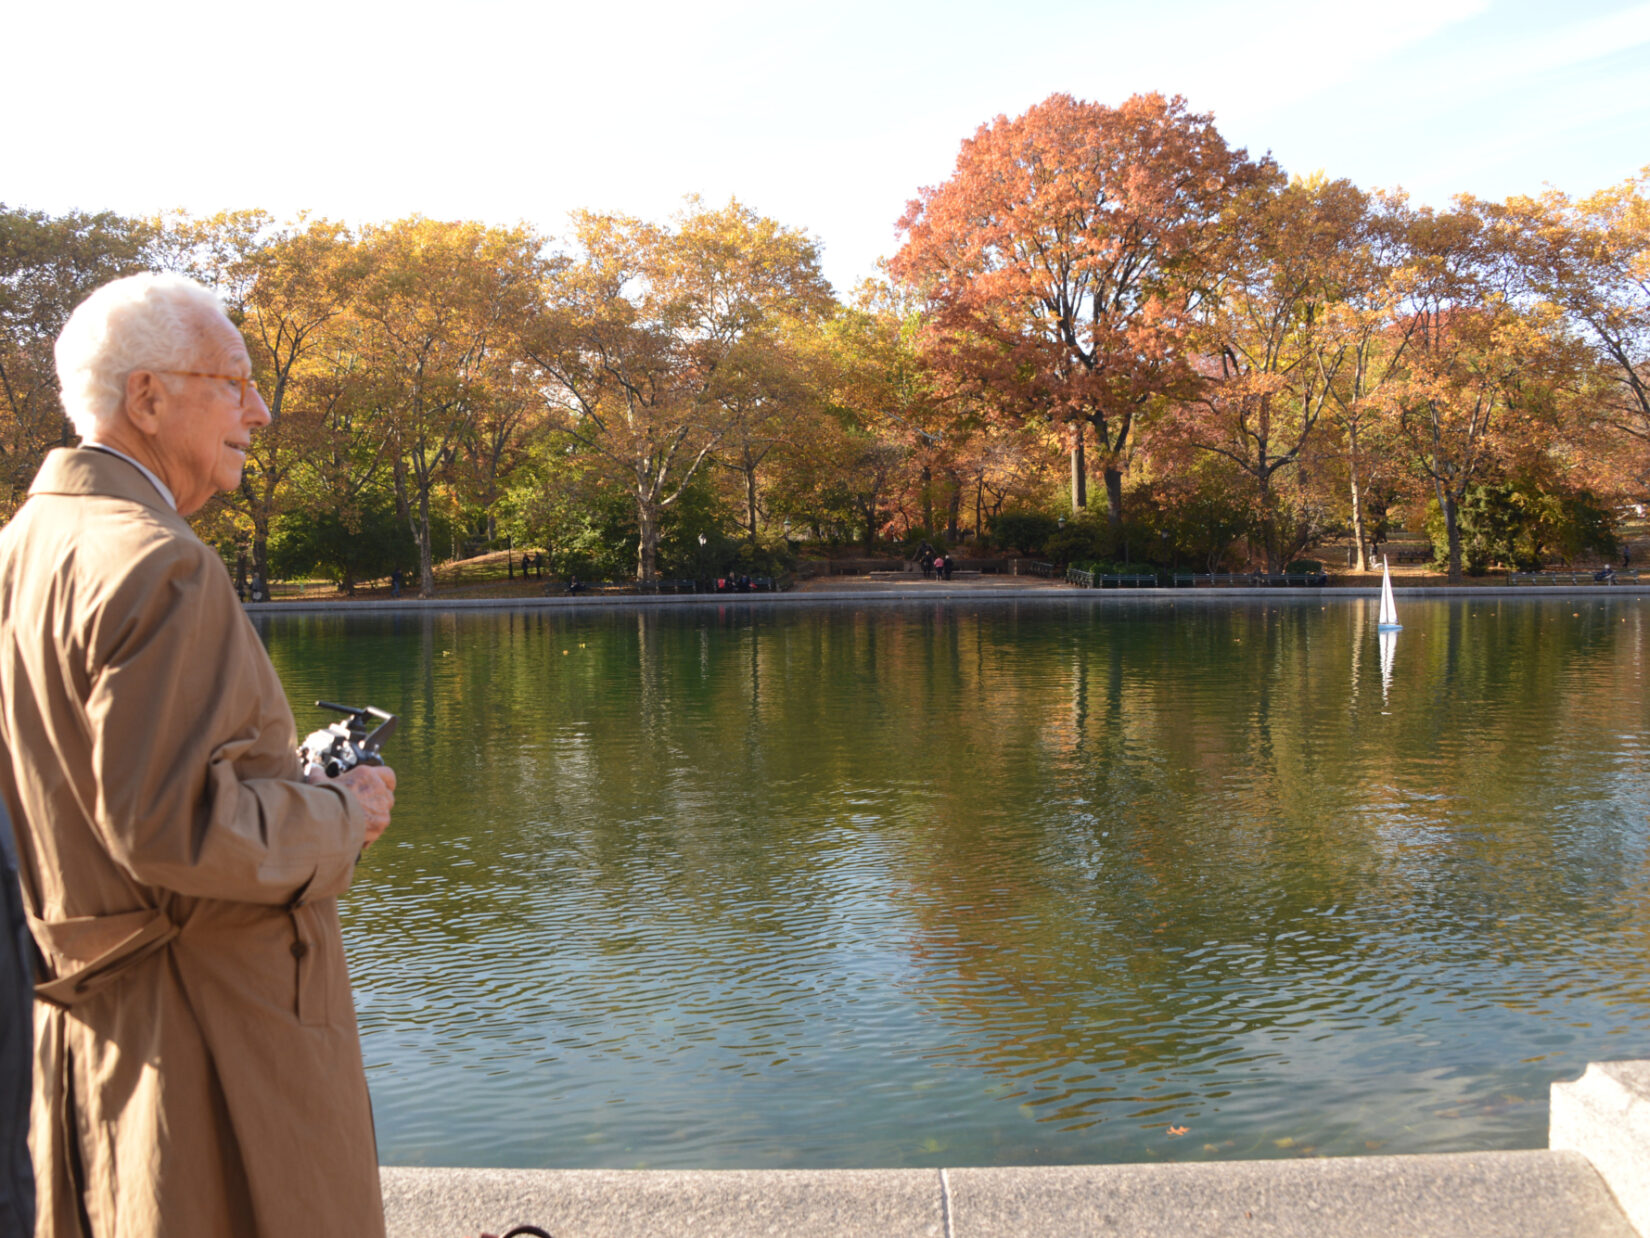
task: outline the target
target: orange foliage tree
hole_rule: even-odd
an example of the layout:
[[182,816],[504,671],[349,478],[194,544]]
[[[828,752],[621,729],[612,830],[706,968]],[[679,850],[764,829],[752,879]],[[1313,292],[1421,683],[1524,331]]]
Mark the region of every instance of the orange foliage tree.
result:
[[1333,388],[1353,349],[1332,312],[1356,273],[1356,244],[1367,214],[1366,196],[1349,182],[1315,176],[1279,188],[1263,187],[1242,198],[1232,215],[1223,294],[1211,303],[1202,332],[1198,366],[1202,379],[1195,397],[1180,404],[1161,437],[1225,460],[1243,480],[1244,500],[1251,513],[1253,536],[1270,572],[1279,572],[1290,559],[1324,536],[1331,521],[1321,488],[1308,484]]
[[1238,191],[1277,176],[1274,165],[1227,146],[1208,115],[1188,113],[1183,99],[1137,94],[1116,108],[1057,93],[1016,119],[998,118],[964,142],[951,179],[921,192],[899,223],[906,240],[890,266],[895,277],[919,290],[932,306],[928,358],[952,388],[982,390],[1010,421],[1041,415],[1070,436],[1073,509],[1086,507],[1085,437],[1094,432],[1112,523],[1121,521],[1122,481],[1138,413],[1153,395],[1184,390],[1191,377],[1185,342],[1196,309],[1215,277],[1208,260],[1217,246],[1222,214]]

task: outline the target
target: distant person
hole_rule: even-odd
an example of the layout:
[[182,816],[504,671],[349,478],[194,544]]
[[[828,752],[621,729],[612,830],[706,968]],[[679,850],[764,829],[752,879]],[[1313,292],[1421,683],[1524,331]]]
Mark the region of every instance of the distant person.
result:
[[401,596],[403,584],[403,572],[398,568],[394,568],[390,574],[391,598],[397,598]]
[[587,586],[583,583],[575,576],[570,576],[567,591],[568,595],[572,596],[580,594],[586,591]]

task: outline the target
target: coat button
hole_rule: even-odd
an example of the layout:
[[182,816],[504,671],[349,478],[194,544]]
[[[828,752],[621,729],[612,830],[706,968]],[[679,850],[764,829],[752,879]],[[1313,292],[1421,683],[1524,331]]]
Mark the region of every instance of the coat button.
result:
[[309,947],[307,943],[302,941],[295,941],[290,948],[290,952],[295,959],[302,959],[308,952]]

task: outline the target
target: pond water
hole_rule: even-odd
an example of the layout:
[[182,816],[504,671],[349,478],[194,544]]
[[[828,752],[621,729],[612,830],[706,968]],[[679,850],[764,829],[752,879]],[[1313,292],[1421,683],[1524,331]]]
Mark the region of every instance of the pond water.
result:
[[1371,601],[1322,599],[850,604],[259,617],[303,730],[321,723],[316,697],[382,706],[403,718],[387,752],[401,777],[395,825],[365,858],[342,908],[384,1163],[556,1167],[861,1167],[1116,1162],[1544,1147],[1548,1085],[1604,1058],[1650,1057],[1650,848],[1644,655],[1650,600],[1591,597],[1413,602],[1383,663]]

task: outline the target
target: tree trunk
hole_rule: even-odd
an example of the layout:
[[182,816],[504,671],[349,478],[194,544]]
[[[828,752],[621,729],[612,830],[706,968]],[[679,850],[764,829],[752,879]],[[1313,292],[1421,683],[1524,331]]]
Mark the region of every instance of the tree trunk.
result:
[[875,551],[876,517],[877,511],[877,495],[873,494],[864,506],[865,521],[864,536],[864,548],[867,556],[873,555]]
[[267,583],[270,578],[268,570],[268,526],[267,517],[261,519],[254,513],[254,532],[252,546],[252,558],[254,575]]
[[641,499],[638,505],[639,534],[638,545],[638,581],[645,592],[657,583],[657,554],[660,535],[658,513],[651,503]]
[[758,538],[758,519],[756,469],[755,463],[750,460],[747,452],[744,470],[746,489],[748,532],[750,542],[754,547]]
[[1449,489],[1438,482],[1435,487],[1445,522],[1448,546],[1448,578],[1451,584],[1462,584],[1461,540],[1456,499]]
[[1270,488],[1270,472],[1266,472],[1258,480],[1258,532],[1261,539],[1266,573],[1275,575],[1281,571],[1279,548],[1280,538],[1277,517]]
[[1071,466],[1071,486],[1073,515],[1081,514],[1087,508],[1086,469],[1082,426],[1080,422],[1074,429],[1072,445],[1070,450]]
[[1367,543],[1364,519],[1361,505],[1362,495],[1354,456],[1351,469],[1351,491],[1352,519],[1355,548],[1354,570],[1361,573],[1371,570],[1372,552]]
[[932,471],[930,466],[925,464],[921,471],[921,493],[922,497],[925,535],[930,537],[934,535],[935,529],[932,481]]
[[1115,528],[1121,524],[1123,512],[1123,471],[1113,465],[1108,465],[1103,471],[1108,506],[1107,515],[1109,524]]
[[433,563],[429,510],[429,486],[420,485],[418,499],[418,518],[414,533],[420,555],[420,598],[434,598]]

